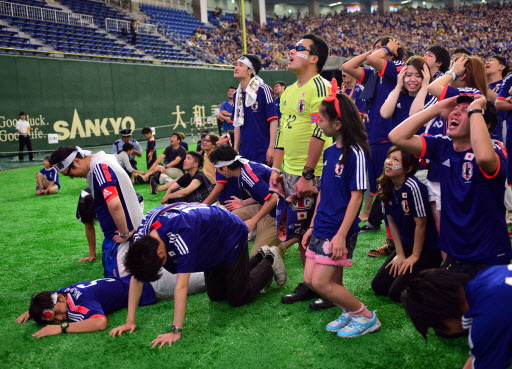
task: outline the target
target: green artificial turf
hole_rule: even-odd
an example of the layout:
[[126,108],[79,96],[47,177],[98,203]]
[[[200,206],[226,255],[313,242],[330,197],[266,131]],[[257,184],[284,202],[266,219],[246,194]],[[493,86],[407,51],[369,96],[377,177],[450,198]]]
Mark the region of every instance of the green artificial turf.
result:
[[[78,196],[86,184],[82,179],[71,179],[61,176],[61,189],[56,196],[35,196],[35,175],[42,167],[29,167],[0,172],[0,215],[1,223],[0,245],[2,264],[0,271],[0,368],[58,368],[67,366],[88,368],[330,368],[462,368],[468,356],[467,338],[441,339],[430,333],[428,343],[417,333],[401,307],[384,297],[376,297],[371,290],[371,280],[384,260],[367,257],[366,251],[377,246],[385,239],[385,232],[360,234],[354,256],[354,266],[345,270],[344,283],[356,297],[372,310],[377,310],[382,327],[379,332],[352,339],[341,339],[325,330],[325,325],[340,314],[337,308],[319,312],[309,310],[307,301],[286,306],[280,302],[282,296],[293,291],[302,278],[302,269],[297,244],[288,250],[284,258],[288,273],[288,283],[280,289],[275,283],[268,287],[248,306],[233,308],[226,303],[211,303],[205,293],[189,297],[188,307],[182,339],[169,348],[151,350],[150,343],[157,335],[169,332],[172,325],[173,301],[165,301],[139,309],[137,315],[138,328],[133,334],[125,333],[122,337],[112,338],[107,334],[109,330],[126,322],[126,309],[108,316],[108,329],[102,332],[61,335],[37,339],[30,336],[40,328],[32,321],[18,325],[14,319],[28,309],[31,293],[49,289],[58,289],[77,282],[102,278],[101,249],[102,235],[97,225],[97,242],[98,260],[91,263],[76,263],[80,257],[89,256],[83,225],[75,218]],[[148,185],[135,185],[136,190],[143,195],[146,211],[159,205],[162,195],[150,195]],[[139,168],[145,166],[139,158]]]

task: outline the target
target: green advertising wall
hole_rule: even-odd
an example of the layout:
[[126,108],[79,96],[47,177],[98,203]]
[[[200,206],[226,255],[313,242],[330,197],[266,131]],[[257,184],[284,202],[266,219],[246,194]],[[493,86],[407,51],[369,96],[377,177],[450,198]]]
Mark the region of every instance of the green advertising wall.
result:
[[[31,135],[34,151],[53,150],[62,145],[75,145],[90,147],[110,144],[119,137],[119,130],[125,128],[134,129],[134,139],[145,141],[139,130],[145,126],[156,127],[156,138],[169,137],[172,132],[179,131],[189,134],[195,126],[195,118],[212,116],[217,102],[226,100],[227,88],[232,85],[237,86],[238,82],[234,79],[232,70],[225,70],[86,61],[6,55],[0,55],[0,78],[2,85],[0,100],[0,155],[17,152],[18,136],[15,126],[20,111],[26,111],[32,127]],[[272,87],[275,81],[282,80],[289,84],[294,82],[296,76],[286,71],[261,71],[260,76]],[[48,134],[58,134],[58,143],[48,144]]]

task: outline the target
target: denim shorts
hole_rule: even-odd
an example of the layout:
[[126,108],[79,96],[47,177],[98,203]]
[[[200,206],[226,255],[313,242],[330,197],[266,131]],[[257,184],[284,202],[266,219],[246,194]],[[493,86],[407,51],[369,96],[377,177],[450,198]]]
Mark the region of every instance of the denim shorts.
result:
[[329,265],[347,267],[351,267],[353,254],[356,245],[358,233],[353,235],[346,238],[346,243],[347,253],[340,259],[334,260],[330,257],[332,257],[332,253],[328,253],[328,249],[330,240],[316,237],[315,235],[312,235],[310,240],[309,245],[306,251],[306,257],[314,259],[317,264]]

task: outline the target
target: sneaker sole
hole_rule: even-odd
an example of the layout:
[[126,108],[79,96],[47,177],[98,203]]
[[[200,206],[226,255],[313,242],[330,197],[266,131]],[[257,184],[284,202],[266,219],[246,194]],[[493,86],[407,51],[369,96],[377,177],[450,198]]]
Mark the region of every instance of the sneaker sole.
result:
[[[270,253],[271,251],[274,256],[274,264],[277,266],[272,265],[272,270],[273,270],[276,283],[281,287],[285,285],[287,280],[287,273],[286,268],[279,249],[275,246],[274,246],[270,248]],[[279,271],[281,275],[278,276],[278,273],[275,271]]]
[[352,338],[364,335],[368,333],[372,333],[377,331],[381,328],[381,324],[379,320],[378,323],[363,332],[356,335],[347,336],[343,336],[338,334],[338,337],[343,338]]

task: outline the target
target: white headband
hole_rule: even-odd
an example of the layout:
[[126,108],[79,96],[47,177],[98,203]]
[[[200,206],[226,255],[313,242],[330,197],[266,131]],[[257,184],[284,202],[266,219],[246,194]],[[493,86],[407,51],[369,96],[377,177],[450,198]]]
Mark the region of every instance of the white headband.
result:
[[58,300],[58,295],[55,291],[54,293],[52,293],[51,297],[53,305],[51,309],[47,309],[43,310],[42,317],[42,319],[47,321],[49,322],[53,314],[53,310]]
[[237,161],[242,158],[240,155],[237,155],[233,160],[229,161],[221,161],[217,162],[214,166],[216,168],[222,168],[224,166],[228,166],[232,164],[236,161]]
[[238,61],[244,64],[249,68],[255,70],[255,69],[252,63],[247,57],[243,56],[242,55]]
[[91,154],[91,151],[86,150],[82,150],[80,147],[76,146],[74,151],[67,157],[62,161],[56,164],[55,166],[60,173],[61,171],[61,173],[67,169],[71,164],[74,159],[79,152],[83,158],[84,157]]

